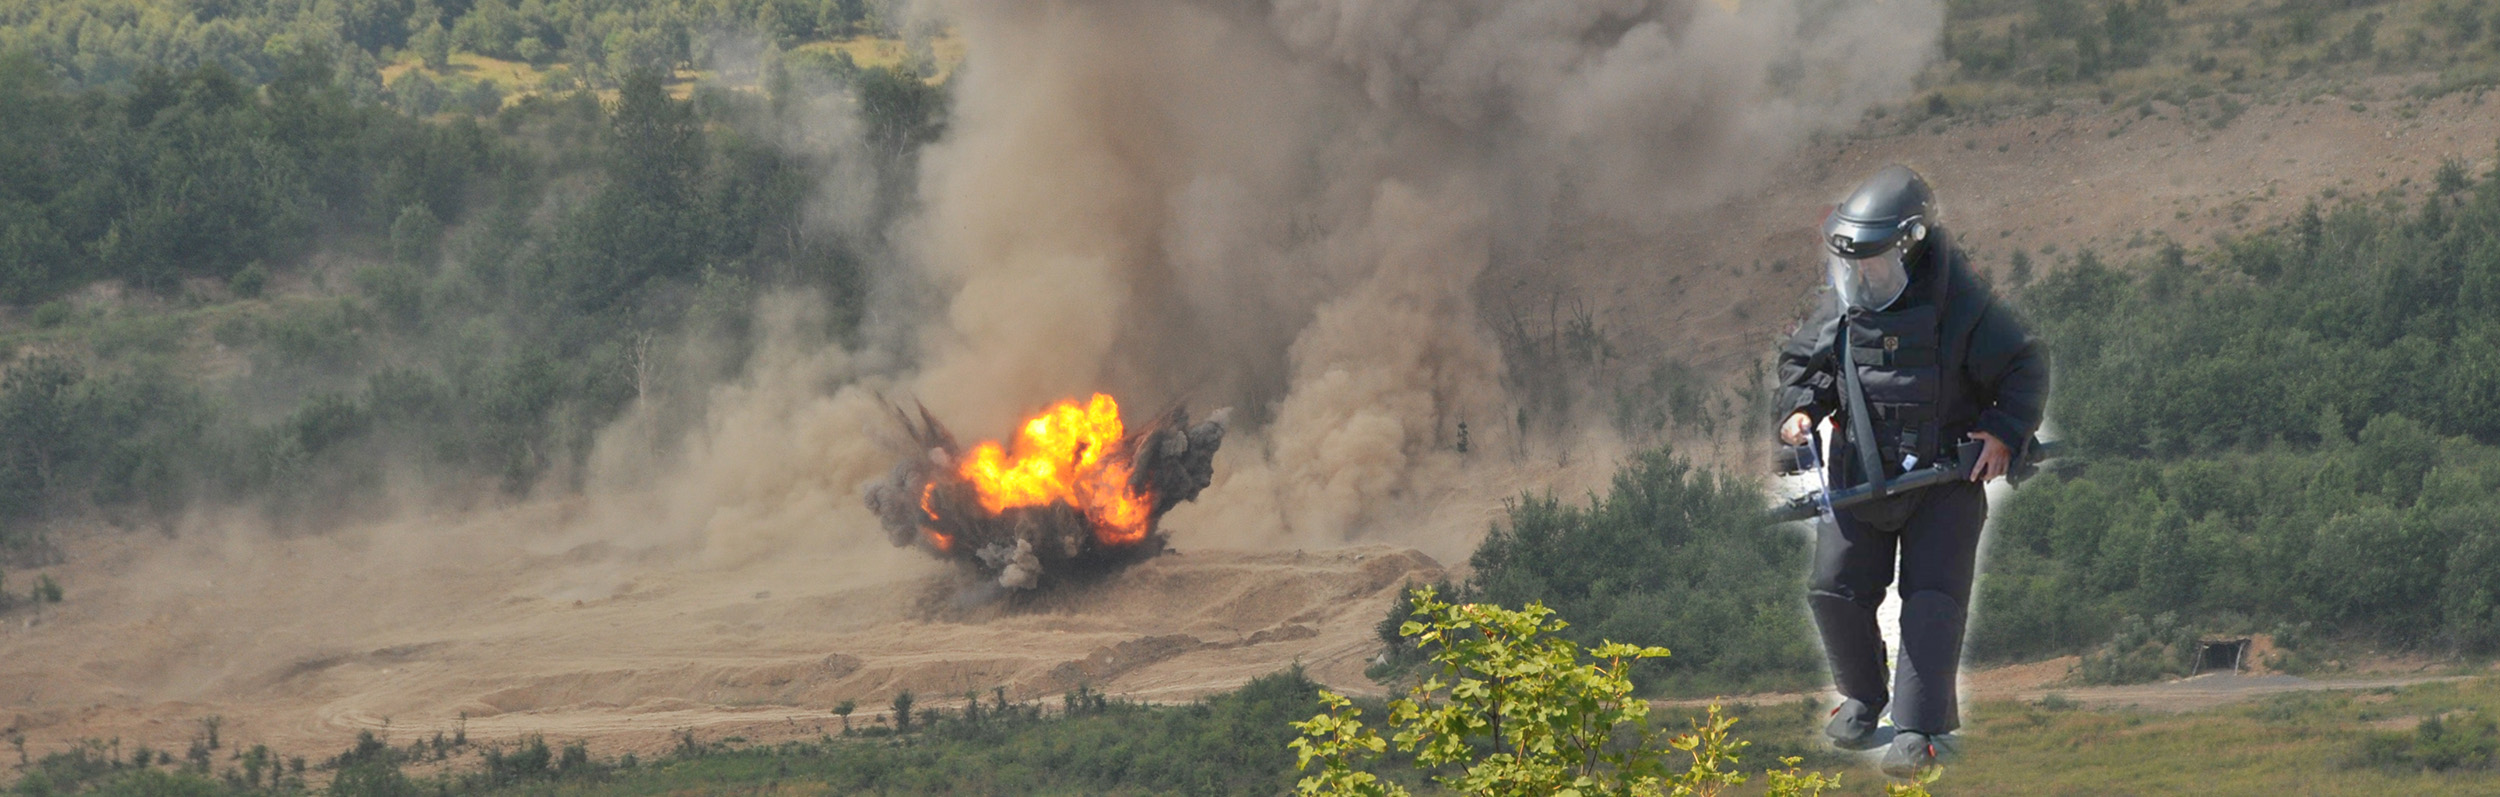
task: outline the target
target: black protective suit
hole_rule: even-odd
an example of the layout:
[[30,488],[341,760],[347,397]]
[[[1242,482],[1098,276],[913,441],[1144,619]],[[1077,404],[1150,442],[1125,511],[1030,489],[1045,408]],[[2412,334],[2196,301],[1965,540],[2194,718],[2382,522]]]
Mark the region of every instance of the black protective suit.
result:
[[[2041,421],[2048,392],[2048,365],[2024,327],[1969,271],[1962,255],[1940,228],[1909,254],[1910,283],[1891,307],[1875,312],[1844,311],[1830,290],[1779,353],[1779,419],[1800,411],[1818,420],[1838,414],[1834,443],[1826,457],[1839,489],[1865,482],[1847,414],[1835,342],[1846,329],[1863,389],[1876,449],[1888,477],[1952,454],[1957,443],[1975,431],[1987,431],[2020,454]],[[1841,694],[1874,708],[1889,705],[1895,727],[1934,735],[1959,727],[1955,684],[1981,529],[1988,510],[1981,484],[1962,482],[1902,494],[1840,512],[1835,523],[1820,523],[1808,598]],[[1900,655],[1888,696],[1876,612],[1897,570],[1903,602]]]

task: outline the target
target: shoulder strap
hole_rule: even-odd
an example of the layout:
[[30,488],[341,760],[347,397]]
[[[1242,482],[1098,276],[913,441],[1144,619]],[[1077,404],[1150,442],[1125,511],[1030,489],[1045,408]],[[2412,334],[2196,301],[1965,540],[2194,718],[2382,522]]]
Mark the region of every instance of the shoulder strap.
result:
[[1851,437],[1855,443],[1866,484],[1878,498],[1888,494],[1885,475],[1878,452],[1879,444],[1873,431],[1859,376],[1855,367],[1849,319],[1845,316],[1838,325],[1839,345],[1835,346],[1839,351],[1843,377],[1841,386],[1851,424]]

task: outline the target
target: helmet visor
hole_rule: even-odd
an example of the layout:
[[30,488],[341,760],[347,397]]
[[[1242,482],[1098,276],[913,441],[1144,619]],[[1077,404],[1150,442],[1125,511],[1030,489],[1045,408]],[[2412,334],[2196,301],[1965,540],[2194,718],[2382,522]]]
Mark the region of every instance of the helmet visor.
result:
[[1877,312],[1891,306],[1905,289],[1908,279],[1903,259],[1907,247],[1895,247],[1870,257],[1852,259],[1835,254],[1827,257],[1827,269],[1830,281],[1846,306]]

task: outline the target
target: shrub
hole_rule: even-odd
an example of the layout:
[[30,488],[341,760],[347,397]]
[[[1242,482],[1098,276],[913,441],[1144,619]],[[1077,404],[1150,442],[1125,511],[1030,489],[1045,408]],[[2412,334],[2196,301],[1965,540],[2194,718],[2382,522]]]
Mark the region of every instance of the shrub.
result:
[[2500,752],[2500,725],[2478,713],[2466,713],[2461,715],[2424,717],[2413,731],[2375,733],[2362,738],[2357,754],[2346,762],[2351,766],[2401,770],[2410,769],[2437,771],[2491,768]]
[[443,224],[432,210],[422,203],[413,203],[404,207],[389,229],[392,259],[399,264],[430,269],[439,253],[438,244],[443,231]]
[[2179,624],[2175,615],[2166,613],[2157,616],[2149,623],[2139,616],[2128,616],[2121,621],[2116,636],[2104,649],[2082,658],[2077,667],[2077,680],[2087,684],[2118,684],[2146,682],[2186,674],[2196,653],[2198,637],[2193,630]]
[[252,262],[229,279],[228,288],[238,297],[248,299],[260,297],[266,290],[270,277],[266,266],[258,262]]
[[64,301],[56,299],[37,305],[30,314],[29,320],[35,327],[47,329],[57,327],[69,320],[72,315],[72,308]]
[[[1325,712],[1293,724],[1303,735],[1292,742],[1300,771],[1315,772],[1297,783],[1297,793],[1307,795],[1404,795],[1407,790],[1366,769],[1394,744],[1423,770],[1448,772],[1432,779],[1455,792],[1473,795],[1636,794],[1715,794],[1748,778],[1733,769],[1747,743],[1727,733],[1736,721],[1714,706],[1688,733],[1668,736],[1648,727],[1648,702],[1632,696],[1629,662],[1668,657],[1667,649],[1606,642],[1586,651],[1598,661],[1582,662],[1582,647],[1557,634],[1568,626],[1540,603],[1515,611],[1489,604],[1452,605],[1424,586],[1410,596],[1414,617],[1400,631],[1430,652],[1439,671],[1388,705],[1389,740],[1365,724],[1349,699],[1322,690]],[[1799,771],[1793,757],[1766,775],[1768,795],[1812,795],[1840,785],[1837,776]],[[1919,784],[1892,793],[1925,794]],[[1669,761],[1686,757],[1690,760],[1679,770]]]

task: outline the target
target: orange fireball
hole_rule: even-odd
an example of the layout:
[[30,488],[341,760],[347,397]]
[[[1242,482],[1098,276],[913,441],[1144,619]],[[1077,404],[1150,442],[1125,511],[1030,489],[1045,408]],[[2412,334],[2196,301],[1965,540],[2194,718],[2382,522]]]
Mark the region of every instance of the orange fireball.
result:
[[1062,501],[1085,515],[1098,541],[1107,545],[1131,545],[1146,538],[1152,501],[1130,489],[1131,467],[1123,455],[1124,430],[1114,398],[1097,392],[1082,407],[1073,401],[1062,401],[1025,423],[1013,442],[1013,457],[995,441],[982,443],[963,459],[957,473],[974,486],[981,505],[993,515],[1013,508],[1043,506]]

